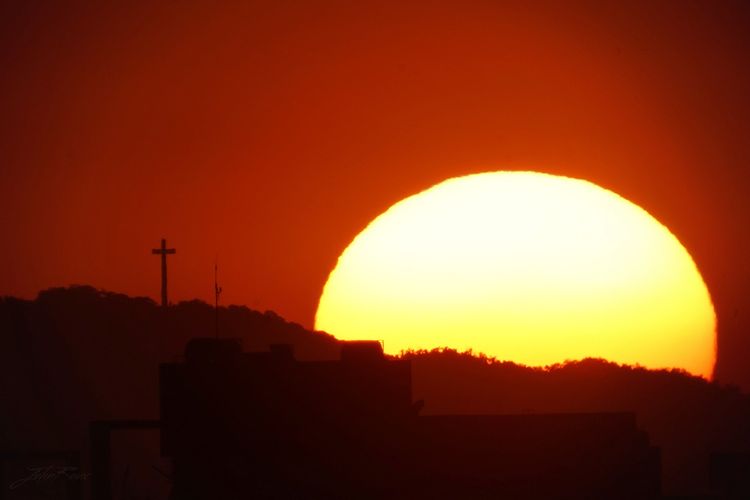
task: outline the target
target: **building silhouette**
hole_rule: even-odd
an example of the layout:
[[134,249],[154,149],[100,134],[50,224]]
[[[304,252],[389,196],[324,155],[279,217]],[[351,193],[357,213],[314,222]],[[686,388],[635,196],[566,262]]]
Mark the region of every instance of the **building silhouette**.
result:
[[712,491],[721,498],[742,499],[750,498],[750,454],[739,452],[715,452],[711,454],[709,466],[709,472],[711,487]]
[[339,361],[297,361],[289,345],[272,345],[268,352],[243,352],[237,340],[201,338],[188,342],[184,362],[163,364],[160,368],[161,453],[173,461],[172,499],[307,498],[441,498],[530,497],[547,498],[647,498],[660,496],[660,450],[650,445],[647,434],[637,428],[633,413],[420,416],[421,402],[412,402],[410,361],[387,359],[378,342],[342,342]]

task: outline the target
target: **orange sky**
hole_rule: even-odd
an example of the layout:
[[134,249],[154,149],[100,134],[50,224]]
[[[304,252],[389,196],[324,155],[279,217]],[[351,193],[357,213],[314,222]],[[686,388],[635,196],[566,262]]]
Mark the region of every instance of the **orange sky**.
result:
[[304,2],[304,6],[263,1],[241,6],[195,2],[177,9],[172,2],[112,5],[95,2],[41,7],[17,0],[0,6],[0,129],[0,260],[0,293],[33,297],[40,288],[78,283],[158,298],[159,260],[149,252],[164,235],[179,251],[170,261],[172,300],[212,297],[213,261],[218,253],[225,301],[273,311],[310,327],[319,295],[340,251],[374,217],[396,201],[449,177],[502,168],[529,168],[587,179],[635,201],[670,228],[694,256],[712,292],[719,317],[719,379],[750,386],[750,296],[747,292],[750,197],[748,126],[750,116],[748,55],[750,13],[741,2],[642,2],[532,2],[443,2],[439,3]]

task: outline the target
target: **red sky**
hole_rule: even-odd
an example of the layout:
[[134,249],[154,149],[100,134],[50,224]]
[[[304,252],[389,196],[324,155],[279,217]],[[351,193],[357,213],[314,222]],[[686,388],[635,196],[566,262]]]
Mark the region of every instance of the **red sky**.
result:
[[159,298],[159,264],[150,251],[164,235],[179,251],[170,261],[171,300],[212,297],[214,259],[218,255],[225,302],[272,310],[310,327],[321,289],[340,252],[369,221],[393,203],[449,177],[488,170],[524,168],[584,178],[611,189],[642,206],[674,232],[695,258],[716,303],[720,325],[718,379],[750,388],[749,200],[749,166],[750,11],[740,2],[302,2],[206,3],[199,2],[47,3],[18,0],[0,6],[0,231],[0,293],[33,297],[41,288],[76,283]]

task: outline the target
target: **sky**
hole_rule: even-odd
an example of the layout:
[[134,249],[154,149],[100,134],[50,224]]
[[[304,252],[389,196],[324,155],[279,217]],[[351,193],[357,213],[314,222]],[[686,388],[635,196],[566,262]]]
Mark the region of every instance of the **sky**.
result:
[[341,251],[372,219],[397,201],[451,177],[492,170],[528,169],[586,179],[614,191],[646,209],[673,232],[693,256],[711,292],[719,320],[717,379],[750,390],[749,212],[750,89],[750,9],[741,2],[493,2],[475,1],[445,2],[38,2],[17,0],[0,5],[0,262],[0,295],[31,297],[47,287],[80,284],[159,299],[159,258],[150,253],[164,236],[178,251],[170,260],[170,300],[213,299],[213,262],[218,261],[223,303],[244,304],[311,327],[321,290]]

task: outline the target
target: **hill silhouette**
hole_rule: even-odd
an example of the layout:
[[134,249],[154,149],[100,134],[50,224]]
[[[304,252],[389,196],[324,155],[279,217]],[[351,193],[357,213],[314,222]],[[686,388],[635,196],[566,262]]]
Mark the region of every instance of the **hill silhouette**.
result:
[[[164,310],[149,298],[136,298],[83,286],[43,290],[35,300],[0,298],[0,394],[7,403],[0,414],[0,449],[87,449],[87,423],[96,419],[154,419],[158,417],[157,363],[179,359],[189,338],[214,334],[214,308],[200,301],[183,302]],[[721,385],[675,370],[649,370],[590,359],[541,368],[531,368],[472,354],[440,349],[428,352],[406,352],[402,356],[412,361],[414,400],[425,400],[423,414],[494,414],[498,413],[636,411],[640,425],[662,449],[664,492],[672,494],[693,494],[708,491],[708,463],[711,452],[750,452],[750,397],[734,387]],[[336,340],[326,333],[309,331],[270,312],[258,312],[245,307],[231,306],[220,309],[220,335],[241,338],[246,351],[266,350],[270,344],[291,343],[299,359],[334,359],[338,353]]]

